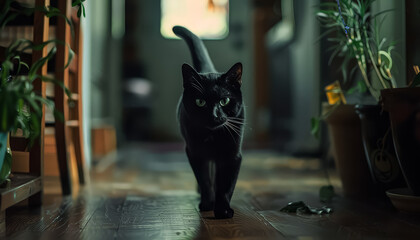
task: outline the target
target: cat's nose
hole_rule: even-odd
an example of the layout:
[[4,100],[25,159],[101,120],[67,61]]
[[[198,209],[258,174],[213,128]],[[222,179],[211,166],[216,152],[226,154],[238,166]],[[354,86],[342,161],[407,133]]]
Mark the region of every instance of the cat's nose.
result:
[[220,116],[220,112],[219,112],[217,107],[214,107],[213,110],[213,116],[214,118],[218,118]]
[[226,119],[221,111],[216,106],[213,110],[213,116],[216,122],[222,123],[222,122],[226,121]]

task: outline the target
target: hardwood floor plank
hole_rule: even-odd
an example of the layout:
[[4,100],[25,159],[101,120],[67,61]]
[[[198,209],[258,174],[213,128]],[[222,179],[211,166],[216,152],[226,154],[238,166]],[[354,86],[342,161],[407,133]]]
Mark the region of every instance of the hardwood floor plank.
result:
[[[64,212],[72,205],[72,200],[69,198],[65,198],[53,196],[50,197],[55,199],[50,203],[38,208],[29,208],[25,205],[19,205],[15,207],[11,208],[7,210],[7,236],[15,238],[29,234],[40,235],[44,231]],[[22,240],[27,238],[21,237]]]
[[74,239],[78,239],[81,233],[88,223],[97,209],[105,200],[100,197],[91,196],[87,197],[82,195],[73,202],[70,207],[61,213],[57,218],[44,232],[48,237],[49,235],[56,236],[63,236],[70,237]]
[[117,238],[117,229],[108,229],[94,228],[90,228],[88,229],[84,229],[79,236],[79,238],[77,239],[84,240],[113,240]]
[[130,237],[136,237],[136,239],[192,239],[200,234],[201,217],[194,207],[198,203],[195,196],[186,195],[184,196],[166,196],[150,197],[128,196],[124,204],[117,238],[124,239]]
[[207,212],[202,214],[203,221],[212,239],[228,238],[239,239],[237,238],[249,240],[247,239],[286,239],[253,209],[255,208],[251,203],[253,200],[250,196],[238,194],[240,196],[234,196],[232,202],[232,206],[235,211],[235,216],[231,219],[222,219],[224,220],[214,219],[213,212]]
[[92,229],[110,229],[117,230],[119,226],[122,213],[123,205],[124,205],[125,197],[120,197],[116,198],[107,198],[99,205],[86,225],[83,231],[88,231]]

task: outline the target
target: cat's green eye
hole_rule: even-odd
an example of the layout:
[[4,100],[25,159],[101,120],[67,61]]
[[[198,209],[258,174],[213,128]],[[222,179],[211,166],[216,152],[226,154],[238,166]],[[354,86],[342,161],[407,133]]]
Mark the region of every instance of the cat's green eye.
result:
[[225,98],[220,100],[220,105],[222,106],[226,106],[230,101],[230,99],[229,98]]
[[203,107],[206,103],[206,101],[202,99],[196,99],[196,105],[200,107]]

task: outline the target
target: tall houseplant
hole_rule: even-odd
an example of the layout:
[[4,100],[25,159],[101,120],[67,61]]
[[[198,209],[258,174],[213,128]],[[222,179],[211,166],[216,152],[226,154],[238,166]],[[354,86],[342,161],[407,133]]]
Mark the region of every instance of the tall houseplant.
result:
[[[7,178],[10,173],[11,163],[10,149],[7,149],[7,141],[9,132],[16,132],[19,128],[22,132],[24,137],[29,138],[29,147],[39,137],[41,120],[43,113],[43,104],[53,110],[57,120],[62,120],[62,115],[54,110],[54,102],[51,100],[42,96],[42,93],[35,91],[33,85],[34,81],[52,82],[61,86],[70,98],[71,92],[63,85],[62,81],[38,74],[39,69],[46,65],[48,61],[52,59],[56,52],[56,44],[69,44],[54,39],[37,44],[27,39],[17,39],[4,49],[0,63],[0,171],[0,184]],[[0,31],[3,31],[5,26],[11,21],[23,15],[30,16],[36,11],[40,11],[48,17],[66,17],[59,10],[53,7],[27,7],[14,0],[7,0],[0,5]],[[48,46],[50,49],[47,55],[37,60],[31,64],[24,62],[22,56],[28,51],[41,51]],[[83,0],[73,1],[73,6],[79,6],[78,17],[84,12]],[[73,54],[69,46],[69,56],[66,68],[71,61]],[[71,24],[69,20],[66,18],[67,23]]]
[[[342,58],[341,68],[344,82],[350,81],[350,75],[358,70],[361,80],[356,84],[361,89],[367,89],[376,103],[380,102],[381,89],[395,88],[397,84],[392,74],[393,61],[392,52],[395,42],[388,43],[386,38],[380,36],[380,30],[382,26],[385,14],[391,10],[387,10],[374,14],[371,10],[372,5],[375,0],[337,0],[333,2],[327,2],[321,3],[320,9],[317,13],[317,17],[322,26],[326,28],[325,35],[329,35],[328,41],[333,42],[331,60],[337,57]],[[335,116],[339,109],[347,109],[349,118],[345,121],[332,121],[332,117],[326,118],[331,131],[339,127],[346,129],[353,128],[358,125],[358,129],[346,132],[346,136],[339,137],[333,132],[333,142],[337,145],[347,146],[348,150],[358,153],[361,143],[349,148],[350,134],[354,140],[360,139],[360,127],[362,130],[364,151],[374,184],[389,184],[385,187],[401,185],[402,179],[392,146],[389,154],[385,146],[390,146],[390,137],[386,140],[389,123],[385,114],[381,114],[379,104],[371,107],[357,106],[359,115],[363,121],[358,123],[353,107],[341,106],[334,107],[336,113],[328,113]],[[354,172],[366,172],[366,163],[354,164],[358,161],[367,161],[359,154],[350,158],[347,153],[339,153],[335,148],[335,158],[339,172],[346,172],[350,169],[340,169],[340,165],[349,166],[341,161],[353,161],[353,165],[359,165],[364,170],[358,169],[350,170]],[[359,182],[360,188],[368,185],[365,179]],[[354,177],[348,181],[358,181]],[[353,121],[348,123],[351,114]],[[379,120],[385,124],[374,123]],[[333,89],[337,92],[343,91],[340,89]],[[377,129],[376,125],[385,126]],[[340,100],[337,104],[343,104]],[[350,71],[347,70],[352,67]]]

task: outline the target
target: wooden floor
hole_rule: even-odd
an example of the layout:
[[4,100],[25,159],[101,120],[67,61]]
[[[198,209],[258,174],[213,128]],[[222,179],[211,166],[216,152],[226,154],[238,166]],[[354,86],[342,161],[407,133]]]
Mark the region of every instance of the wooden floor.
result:
[[[43,207],[30,209],[23,203],[6,211],[7,239],[160,239],[332,239],[420,239],[420,216],[407,214],[396,211],[387,201],[358,201],[337,197],[329,206],[335,209],[333,213],[321,216],[288,214],[278,211],[289,202],[301,200],[312,206],[319,207],[324,205],[318,201],[318,187],[327,184],[318,159],[303,159],[284,156],[268,151],[246,152],[236,190],[233,198],[234,218],[227,220],[215,220],[211,212],[200,213],[197,208],[198,198],[195,189],[195,181],[184,154],[174,145],[165,146],[131,147],[119,152],[118,156],[102,159],[93,169],[91,175],[91,183],[72,197],[61,197],[58,178],[47,178]],[[333,183],[339,191],[339,183],[333,175]]]

